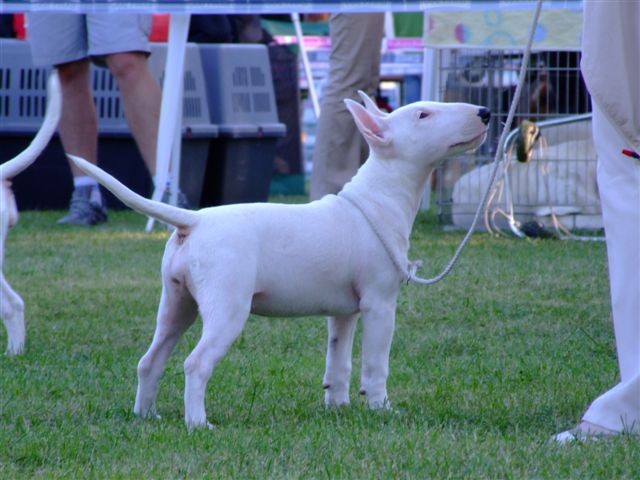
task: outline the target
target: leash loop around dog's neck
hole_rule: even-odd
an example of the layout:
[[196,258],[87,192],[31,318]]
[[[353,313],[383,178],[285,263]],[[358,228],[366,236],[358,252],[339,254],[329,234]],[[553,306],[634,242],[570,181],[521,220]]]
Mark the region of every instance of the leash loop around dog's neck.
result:
[[356,199],[351,197],[351,196],[347,190],[344,190],[339,193],[339,197],[344,198],[356,208],[367,222],[384,248],[397,270],[401,272],[405,275],[407,282],[411,279],[410,278],[407,268],[407,264],[409,268],[410,273],[412,263],[407,261],[406,258],[404,260],[398,259],[393,250],[380,230],[375,222],[373,222],[367,213],[360,205]]
[[500,137],[494,160],[494,166],[485,192],[477,208],[475,215],[467,233],[461,242],[448,264],[440,274],[432,278],[421,278],[416,275],[417,270],[422,265],[420,261],[410,263],[409,269],[407,273],[408,280],[423,285],[430,285],[438,282],[448,275],[459,258],[474,231],[480,216],[486,205],[493,184],[497,175],[500,162],[503,156],[507,135],[509,134],[522,89],[524,84],[534,37],[541,11],[543,0],[538,0],[529,33],[527,44],[525,48],[519,74],[518,83],[516,87],[506,122]]

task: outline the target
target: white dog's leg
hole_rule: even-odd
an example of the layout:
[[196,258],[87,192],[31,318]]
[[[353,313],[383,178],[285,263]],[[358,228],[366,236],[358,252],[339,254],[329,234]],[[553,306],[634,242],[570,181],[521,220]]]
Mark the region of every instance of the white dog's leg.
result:
[[362,344],[362,359],[361,388],[360,393],[366,396],[370,408],[377,409],[389,407],[387,396],[386,383],[389,370],[389,358],[395,322],[395,301],[393,305],[387,306],[378,305],[377,309],[363,309],[362,314],[363,335]]
[[223,357],[231,345],[241,333],[249,314],[251,301],[241,300],[234,295],[237,301],[235,305],[231,305],[228,298],[215,301],[207,300],[207,306],[201,306],[201,314],[203,321],[203,327],[202,336],[195,348],[184,362],[185,382],[185,421],[188,427],[198,427],[207,426],[205,406],[205,398],[206,386],[215,366]]
[[157,395],[159,381],[165,367],[166,362],[182,334],[192,325],[197,315],[197,305],[189,293],[181,287],[170,286],[163,286],[157,319],[157,324],[153,340],[148,350],[140,360],[138,366],[138,385],[134,409],[134,413],[143,417],[155,415],[155,402]]
[[0,316],[3,320],[7,333],[8,341],[7,354],[11,356],[20,354],[24,351],[25,337],[24,304],[22,299],[10,286],[0,271]]
[[325,390],[325,397],[324,401],[326,406],[349,404],[349,387],[352,368],[352,350],[354,334],[357,322],[358,314],[349,316],[327,318],[328,334],[328,342],[326,358],[326,368],[323,381],[323,387]]

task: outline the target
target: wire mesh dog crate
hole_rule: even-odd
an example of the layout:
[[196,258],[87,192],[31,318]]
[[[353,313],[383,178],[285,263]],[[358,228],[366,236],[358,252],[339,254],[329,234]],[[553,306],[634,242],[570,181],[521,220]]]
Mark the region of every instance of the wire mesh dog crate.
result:
[[[595,153],[591,143],[591,120],[583,116],[566,124],[558,125],[552,120],[567,119],[590,112],[590,99],[579,70],[580,53],[571,51],[539,51],[532,54],[525,83],[514,120],[513,143],[506,149],[507,155],[516,155],[517,132],[527,121],[546,126],[538,130],[541,138],[525,163],[513,162],[502,173],[507,176],[507,182],[496,186],[486,213],[498,219],[491,211],[500,211],[502,203],[507,202],[516,218],[523,222],[537,217],[543,223],[550,222],[549,212],[560,212],[567,228],[597,229],[601,227],[599,201],[595,184]],[[469,226],[487,185],[502,126],[505,120],[516,88],[523,52],[510,50],[452,49],[437,49],[436,54],[436,96],[439,101],[466,102],[486,106],[493,114],[486,143],[474,153],[451,158],[436,171],[433,180],[436,213],[441,224],[461,228]]]

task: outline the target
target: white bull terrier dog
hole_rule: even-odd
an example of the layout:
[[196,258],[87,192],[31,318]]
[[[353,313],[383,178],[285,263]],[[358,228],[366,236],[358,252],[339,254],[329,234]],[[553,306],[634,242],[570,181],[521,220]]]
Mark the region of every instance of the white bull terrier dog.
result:
[[418,102],[403,107],[389,114],[379,111],[369,97],[360,92],[367,109],[352,100],[344,100],[370,147],[370,157],[341,192],[304,205],[261,204],[237,204],[191,211],[152,201],[135,194],[105,172],[75,156],[72,160],[134,210],[176,227],[166,246],[162,262],[162,292],[153,342],[138,364],[138,386],[134,410],[140,416],[154,415],[159,380],[175,344],[200,313],[203,324],[202,337],[185,362],[185,420],[188,427],[208,425],[205,410],[205,389],[213,370],[241,332],[250,313],[268,316],[289,316],[328,315],[328,346],[323,386],[327,405],[348,404],[352,348],[357,315],[363,316],[361,391],[371,408],[383,408],[388,405],[386,385],[390,349],[394,327],[397,296],[408,267],[409,237],[425,184],[432,170],[447,156],[477,148],[485,139],[490,112],[476,105]]
[[43,123],[30,145],[22,152],[12,159],[0,165],[0,314],[7,331],[7,355],[16,355],[23,352],[26,333],[24,315],[24,304],[22,298],[11,287],[4,276],[4,249],[6,238],[11,227],[15,225],[18,219],[18,212],[11,185],[11,180],[34,162],[47,145],[56,130],[62,107],[61,90],[55,69],[49,78],[47,87],[49,100]]

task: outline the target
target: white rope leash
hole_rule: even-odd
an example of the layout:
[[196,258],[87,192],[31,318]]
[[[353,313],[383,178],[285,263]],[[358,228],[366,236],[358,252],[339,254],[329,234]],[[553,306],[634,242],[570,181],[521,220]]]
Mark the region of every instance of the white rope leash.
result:
[[[421,261],[410,262],[407,274],[407,282],[411,281],[423,285],[430,285],[438,282],[449,274],[460,257],[463,250],[469,241],[474,231],[480,216],[485,207],[498,171],[500,160],[503,156],[504,148],[507,136],[510,131],[517,106],[519,102],[521,91],[523,87],[527,70],[534,37],[540,14],[543,0],[537,0],[536,11],[531,25],[527,44],[525,48],[519,74],[518,83],[512,101],[506,122],[500,137],[494,160],[494,167],[491,174],[487,188],[476,210],[471,226],[449,262],[441,273],[432,278],[421,278],[415,274],[422,264]],[[389,254],[392,253],[385,244]],[[394,258],[394,263],[397,263]]]

